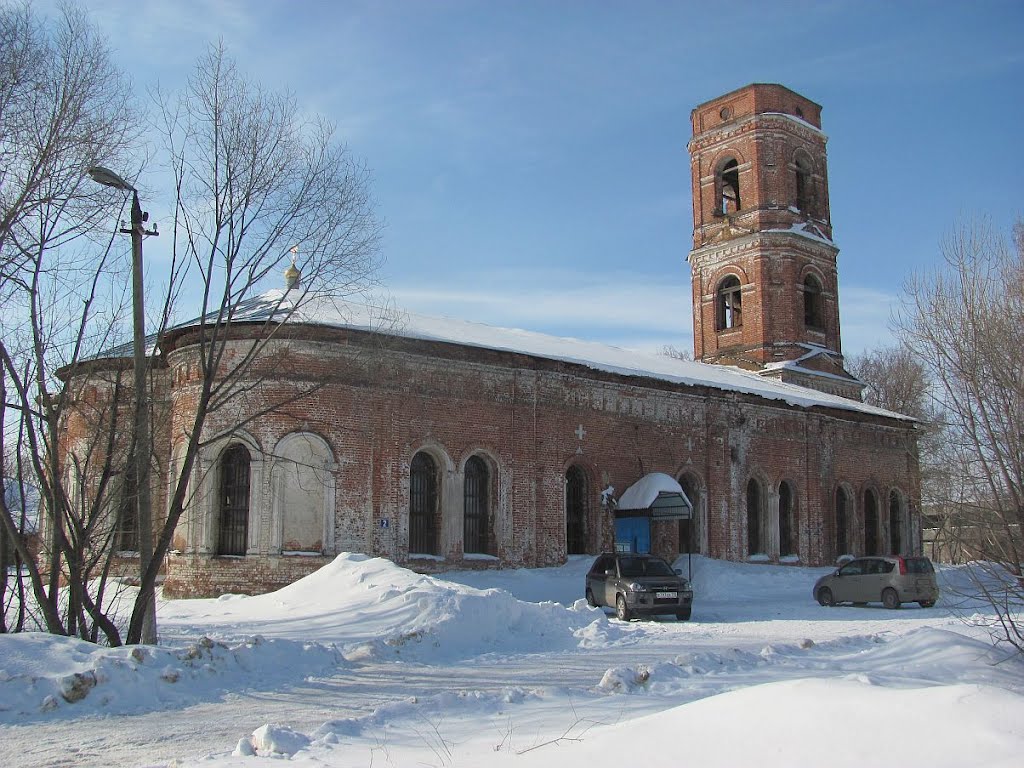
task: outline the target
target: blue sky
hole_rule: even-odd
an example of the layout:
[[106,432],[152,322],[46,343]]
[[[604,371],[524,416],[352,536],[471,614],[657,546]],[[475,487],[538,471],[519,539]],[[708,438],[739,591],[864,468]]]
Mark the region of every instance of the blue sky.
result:
[[[157,82],[172,88],[181,83],[209,42],[222,38],[243,70],[266,84],[293,89],[302,107],[332,119],[352,150],[372,168],[379,213],[386,221],[381,279],[400,307],[656,351],[666,344],[692,349],[688,252],[692,230],[687,143],[693,106],[751,82],[779,82],[821,104],[828,143],[832,221],[838,246],[844,352],[855,353],[888,341],[887,323],[901,283],[912,271],[936,265],[939,240],[957,220],[983,214],[1004,227],[1023,211],[1018,181],[1024,174],[1024,4],[1019,0],[968,2],[516,2],[457,0],[430,2],[278,2],[270,0],[95,0],[85,5],[141,91]],[[156,221],[169,219],[156,199],[147,205]],[[157,185],[156,171],[141,184]]]

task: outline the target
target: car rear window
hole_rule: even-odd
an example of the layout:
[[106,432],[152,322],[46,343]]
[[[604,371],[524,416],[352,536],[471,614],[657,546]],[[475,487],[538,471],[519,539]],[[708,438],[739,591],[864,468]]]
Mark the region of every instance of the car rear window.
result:
[[929,574],[934,572],[933,566],[930,560],[924,557],[905,558],[906,569],[908,573],[919,574]]

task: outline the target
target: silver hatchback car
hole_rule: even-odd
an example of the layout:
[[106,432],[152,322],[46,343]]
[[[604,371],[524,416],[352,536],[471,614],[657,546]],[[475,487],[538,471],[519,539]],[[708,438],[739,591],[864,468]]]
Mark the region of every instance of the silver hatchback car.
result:
[[845,564],[834,572],[820,578],[814,586],[813,597],[823,606],[830,606],[844,602],[851,602],[856,605],[880,601],[886,608],[895,609],[905,602],[915,602],[926,608],[934,605],[939,596],[934,569],[928,557],[878,556],[857,558]]

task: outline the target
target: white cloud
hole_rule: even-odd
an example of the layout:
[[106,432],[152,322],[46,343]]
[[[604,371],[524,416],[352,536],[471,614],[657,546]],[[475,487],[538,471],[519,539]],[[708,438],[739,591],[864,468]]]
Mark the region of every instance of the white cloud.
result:
[[896,295],[865,286],[841,286],[840,295],[840,321],[843,340],[843,351],[845,355],[857,354],[866,350],[891,345],[895,342],[890,329],[890,320],[898,299]]
[[559,335],[568,334],[611,343],[611,339],[664,338],[678,346],[684,338],[691,336],[691,298],[689,285],[680,279],[670,280],[660,276],[620,274],[589,278],[576,273],[552,271],[536,272],[500,271],[476,275],[472,287],[454,282],[442,285],[393,285],[389,291],[399,306],[426,314],[439,314],[496,325],[526,328]]

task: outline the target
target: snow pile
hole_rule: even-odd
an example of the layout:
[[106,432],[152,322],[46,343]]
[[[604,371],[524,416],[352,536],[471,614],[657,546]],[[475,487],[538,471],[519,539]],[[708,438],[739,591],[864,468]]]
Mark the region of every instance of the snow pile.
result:
[[230,691],[274,685],[315,674],[332,673],[345,663],[336,648],[285,640],[266,640],[257,636],[229,645],[203,637],[195,642],[175,649],[145,646],[109,648],[72,638],[36,633],[0,635],[0,722],[20,722],[73,706],[75,714],[90,712],[122,714],[187,705],[198,700],[215,699]]
[[[163,623],[181,634],[214,633],[219,637],[231,638],[251,633],[256,626],[266,636],[293,639],[311,638],[339,645],[349,660],[395,658],[439,661],[461,659],[494,652],[521,653],[569,649],[614,641],[626,630],[610,623],[604,613],[578,600],[569,607],[553,602],[525,602],[500,589],[481,589],[415,573],[386,559],[345,552],[318,571],[278,591],[258,596],[172,602],[163,607]],[[582,592],[582,580],[577,587]]]
[[[646,768],[673,768],[683,762],[708,768],[744,766],[829,766],[833,768],[861,768],[868,765],[928,766],[932,768],[961,768],[965,765],[984,765],[990,768],[1018,766],[1024,741],[1021,696],[997,688],[975,685],[904,689],[884,688],[856,680],[796,680],[751,686],[673,708],[657,714],[591,730],[580,741],[516,756],[507,763],[522,768],[589,768],[595,765],[642,765]],[[455,765],[472,765],[468,759]]]
[[[811,598],[811,585],[827,568],[739,564],[694,557],[696,597],[693,621],[618,622],[580,600],[584,575],[594,558],[578,555],[559,568],[456,572],[433,578],[415,574],[388,561],[349,553],[315,574],[271,595],[160,602],[161,648],[103,648],[73,639],[34,634],[0,636],[0,721],[6,768],[57,764],[238,766],[257,758],[286,759],[297,766],[418,765],[590,768],[595,762],[639,763],[651,768],[678,766],[680,753],[702,765],[859,766],[893,762],[910,766],[1017,765],[1024,744],[1024,660],[990,644],[984,622],[994,618],[975,600],[965,613],[947,594],[933,609],[825,608]],[[942,567],[939,580],[959,590],[971,577],[963,568]],[[96,727],[110,714],[130,713],[113,727]]]
[[251,738],[240,740],[232,756],[252,756],[286,758],[309,746],[311,740],[303,734],[285,726],[267,724],[255,730]]
[[738,649],[680,654],[673,662],[609,668],[597,688],[609,693],[669,695],[698,698],[720,689],[720,680],[751,676],[776,679],[831,678],[844,677],[892,687],[961,683],[1008,687],[1024,691],[1024,665],[1017,663],[1001,666],[1007,656],[987,643],[948,630],[924,628],[901,635],[875,635],[844,638],[824,643],[767,644],[757,653]]

